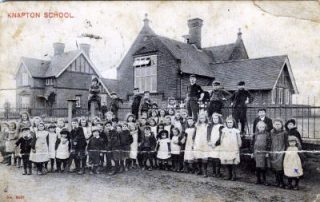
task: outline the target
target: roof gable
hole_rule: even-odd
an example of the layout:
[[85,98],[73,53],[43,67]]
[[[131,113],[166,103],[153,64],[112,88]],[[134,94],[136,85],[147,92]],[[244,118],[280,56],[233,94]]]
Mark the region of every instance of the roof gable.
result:
[[219,62],[228,61],[234,49],[235,45],[235,43],[231,43],[233,44],[227,44],[223,45],[215,46],[204,48],[204,50],[209,51],[210,55],[211,53],[214,61],[215,62]]
[[23,57],[21,57],[21,62],[19,63],[20,65],[18,69],[17,70],[16,74],[18,73],[21,67],[21,63],[23,67],[25,67],[30,77],[44,77],[44,76],[46,72],[49,67],[50,61],[37,59],[33,58]]

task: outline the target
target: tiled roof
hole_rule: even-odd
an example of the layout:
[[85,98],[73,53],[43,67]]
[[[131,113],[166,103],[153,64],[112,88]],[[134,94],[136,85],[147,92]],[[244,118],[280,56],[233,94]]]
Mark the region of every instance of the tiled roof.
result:
[[213,59],[215,62],[219,62],[228,61],[234,49],[235,45],[235,43],[231,43],[233,44],[229,44],[216,46],[204,48],[204,50],[209,51],[212,55]]
[[119,81],[115,79],[101,78],[100,79],[103,84],[107,89],[110,92],[108,93],[114,92],[118,92],[118,89]]
[[26,66],[30,73],[33,77],[44,77],[46,72],[49,67],[50,63],[50,61],[37,59],[33,58],[21,57],[23,58],[21,58],[23,62]]
[[283,66],[286,61],[287,56],[276,56],[260,58],[235,61],[216,64],[211,65],[212,69],[214,73],[214,77],[224,85],[225,89],[230,90],[235,90],[239,81],[246,81],[246,88],[254,90],[255,89],[272,89],[276,82]]
[[81,50],[77,49],[79,50],[68,51],[70,52],[64,52],[64,53],[60,55],[56,55],[52,57],[50,65],[45,75],[45,77],[50,77],[55,76],[61,72],[81,51]]

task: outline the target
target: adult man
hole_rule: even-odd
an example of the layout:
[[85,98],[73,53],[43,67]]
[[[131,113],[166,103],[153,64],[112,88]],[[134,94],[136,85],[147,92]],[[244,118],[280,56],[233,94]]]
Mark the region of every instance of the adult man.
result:
[[231,97],[231,105],[233,108],[233,116],[237,124],[240,122],[241,126],[241,134],[244,135],[245,133],[245,126],[247,117],[247,104],[251,103],[252,102],[254,98],[252,96],[249,92],[249,91],[245,89],[245,83],[244,81],[240,81],[238,84],[238,90],[234,92],[232,96]]
[[193,117],[193,118],[196,122],[198,118],[199,109],[199,106],[198,101],[202,101],[204,94],[204,92],[201,87],[197,84],[196,83],[196,76],[194,75],[190,75],[189,81],[190,79],[190,84],[191,85],[187,86],[187,96],[186,101],[187,105],[188,115]]
[[260,121],[262,121],[266,124],[267,128],[266,126],[266,131],[269,132],[272,130],[273,126],[272,120],[266,116],[266,109],[263,108],[258,110],[258,117],[255,118],[253,125],[253,133],[254,133],[258,132],[256,130],[257,123]]
[[144,96],[141,101],[139,109],[140,114],[138,115],[142,116],[146,116],[147,118],[150,109],[152,108],[152,102],[150,98],[150,93],[149,91],[145,91],[144,94]]
[[223,102],[230,98],[232,94],[222,88],[221,83],[217,81],[213,81],[212,84],[213,89],[210,93],[210,101],[208,107],[208,116],[211,117],[213,113],[217,113],[222,114]]
[[134,96],[133,94],[133,100],[131,108],[132,114],[134,114],[136,119],[138,119],[139,112],[139,108],[142,97],[139,93],[139,88],[134,88],[133,92]]

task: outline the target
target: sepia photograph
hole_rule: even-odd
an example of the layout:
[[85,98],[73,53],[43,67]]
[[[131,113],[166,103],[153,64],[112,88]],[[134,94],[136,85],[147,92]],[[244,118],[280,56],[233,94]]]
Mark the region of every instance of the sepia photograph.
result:
[[320,199],[320,1],[56,1],[0,1],[0,202],[35,202],[166,201],[178,202],[191,201],[199,202],[232,201],[305,201],[316,202]]

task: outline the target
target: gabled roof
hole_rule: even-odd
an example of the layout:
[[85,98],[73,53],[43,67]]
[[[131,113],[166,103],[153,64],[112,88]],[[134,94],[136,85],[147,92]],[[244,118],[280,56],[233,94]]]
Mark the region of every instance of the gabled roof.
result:
[[246,88],[250,90],[266,90],[273,89],[279,78],[279,77],[283,70],[285,65],[287,66],[291,80],[294,92],[298,92],[291,70],[288,58],[285,54],[282,56],[276,56],[260,58],[252,59],[241,60],[216,64],[212,64],[211,66],[214,73],[214,77],[223,84],[225,89],[230,90],[237,90],[237,83],[240,81],[246,81]]
[[235,43],[230,43],[232,44],[227,44],[223,45],[215,46],[204,48],[204,50],[209,51],[211,53],[214,60],[216,62],[228,61],[234,49],[235,45]]
[[118,91],[118,87],[119,81],[115,79],[101,78],[100,79],[102,85],[106,90],[109,95],[113,92],[117,92]]
[[21,61],[25,66],[27,70],[31,77],[44,77],[44,76],[46,72],[49,67],[50,61],[37,59],[33,58],[23,57],[22,56]]

